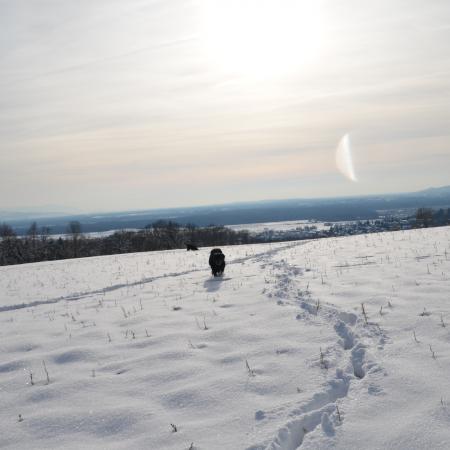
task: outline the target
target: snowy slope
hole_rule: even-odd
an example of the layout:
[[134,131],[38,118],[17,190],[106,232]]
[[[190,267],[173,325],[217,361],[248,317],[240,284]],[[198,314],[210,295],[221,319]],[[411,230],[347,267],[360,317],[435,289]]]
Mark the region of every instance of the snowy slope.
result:
[[[223,248],[228,264],[223,279],[213,280],[207,270],[208,248],[195,253],[180,250],[53,262],[0,268],[0,447],[12,449],[77,448],[120,449],[328,449],[448,449],[450,441],[450,228],[444,228],[331,239]],[[362,302],[367,315],[367,323],[362,314]]]

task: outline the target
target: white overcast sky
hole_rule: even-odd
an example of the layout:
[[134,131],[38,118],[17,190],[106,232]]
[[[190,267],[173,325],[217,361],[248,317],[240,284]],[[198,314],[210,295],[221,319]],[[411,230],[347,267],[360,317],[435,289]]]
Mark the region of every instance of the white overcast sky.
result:
[[[62,208],[68,211],[100,211],[205,204],[262,199],[351,195],[415,190],[450,184],[450,2],[446,0],[354,0],[296,1],[303,9],[290,10],[293,0],[41,0],[0,0],[0,209]],[[346,179],[336,168],[335,155],[340,139],[348,133],[358,183]]]

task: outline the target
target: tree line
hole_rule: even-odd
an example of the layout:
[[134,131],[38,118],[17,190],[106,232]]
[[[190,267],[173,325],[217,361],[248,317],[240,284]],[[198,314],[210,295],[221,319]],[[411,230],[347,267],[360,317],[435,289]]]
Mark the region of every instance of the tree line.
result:
[[211,246],[244,244],[260,242],[246,231],[236,231],[220,226],[197,227],[193,225],[182,226],[175,222],[160,220],[138,231],[118,231],[108,236],[89,237],[82,234],[82,225],[76,221],[69,223],[67,227],[67,235],[63,237],[55,237],[50,235],[50,230],[45,227],[39,229],[36,223],[32,223],[25,236],[18,237],[12,227],[6,223],[0,224],[0,265],[10,265],[43,261],[138,252],[165,250],[184,248],[187,243],[192,243],[197,246]]
[[416,223],[418,227],[429,227],[444,226],[450,224],[450,208],[444,209],[435,210],[428,208],[422,207],[417,210],[415,218],[416,218]]

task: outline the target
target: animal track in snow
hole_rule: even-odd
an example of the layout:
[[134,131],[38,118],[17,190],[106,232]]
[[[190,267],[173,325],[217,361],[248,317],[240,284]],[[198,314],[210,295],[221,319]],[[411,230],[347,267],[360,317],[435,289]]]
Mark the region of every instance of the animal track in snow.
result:
[[359,343],[352,349],[351,356],[351,361],[353,368],[354,375],[359,379],[365,378],[366,373],[364,367],[366,350],[363,344]]
[[[266,450],[294,450],[300,447],[306,434],[315,430],[320,424],[325,434],[330,435],[334,435],[334,428],[339,422],[337,417],[336,402],[339,399],[347,396],[350,385],[350,376],[340,369],[337,368],[335,378],[329,380],[327,389],[323,392],[314,394],[310,401],[289,413],[291,420],[279,430],[276,436],[273,440],[266,448]],[[266,417],[266,413],[260,411],[259,417]]]
[[[299,304],[303,312],[296,315],[296,320],[308,320],[308,316],[320,317],[327,324],[334,329],[336,336],[336,344],[328,348],[326,352],[334,353],[337,359],[336,363],[337,367],[345,367],[345,369],[337,368],[335,376],[328,381],[324,391],[315,393],[309,401],[297,407],[292,408],[287,414],[289,420],[277,433],[274,439],[267,446],[251,447],[255,449],[264,448],[268,450],[295,450],[301,446],[306,435],[321,425],[324,434],[330,436],[334,435],[334,426],[339,423],[336,412],[336,405],[338,400],[347,396],[352,380],[362,380],[371,369],[379,367],[374,362],[369,362],[366,347],[360,340],[362,335],[366,341],[379,336],[381,330],[377,330],[373,327],[364,327],[362,320],[358,320],[356,314],[339,310],[335,305],[323,304],[319,301],[313,303],[309,289],[305,292],[299,290],[295,291],[297,278],[300,272],[291,271],[287,262],[283,259],[272,264],[273,269],[280,272],[279,276],[275,275],[275,283],[269,296],[282,296],[285,303],[290,301]],[[264,420],[282,414],[284,408],[280,407],[273,411],[258,411],[258,420]]]
[[355,344],[355,341],[353,333],[351,330],[343,321],[339,320],[335,325],[334,328],[339,337],[342,339],[342,345],[345,351],[353,348]]

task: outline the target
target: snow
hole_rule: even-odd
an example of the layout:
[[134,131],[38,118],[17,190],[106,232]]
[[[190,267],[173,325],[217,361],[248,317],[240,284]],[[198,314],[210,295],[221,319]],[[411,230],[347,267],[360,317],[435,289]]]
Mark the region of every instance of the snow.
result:
[[228,261],[223,278],[213,279],[207,267],[209,248],[194,252],[178,250],[50,262],[0,268],[0,447],[8,449],[80,448],[137,449],[283,449],[448,449],[450,440],[450,277],[450,227],[286,243],[222,247]]

